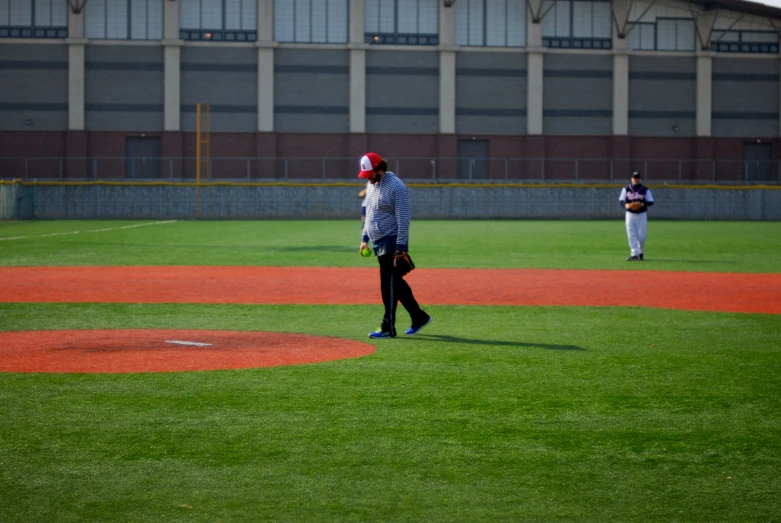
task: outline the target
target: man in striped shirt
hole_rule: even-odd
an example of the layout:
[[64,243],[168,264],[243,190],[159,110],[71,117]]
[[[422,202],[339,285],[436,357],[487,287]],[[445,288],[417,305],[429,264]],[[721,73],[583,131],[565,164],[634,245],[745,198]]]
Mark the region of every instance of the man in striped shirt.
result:
[[404,332],[408,335],[414,335],[432,321],[432,317],[423,311],[415,299],[410,287],[403,277],[396,269],[396,257],[408,252],[408,240],[410,221],[409,199],[407,188],[395,174],[387,171],[387,164],[379,155],[369,152],[361,158],[361,169],[357,177],[369,180],[365,197],[366,205],[366,215],[359,252],[366,248],[370,239],[379,263],[381,290],[385,311],[380,329],[368,335],[373,339],[397,337],[395,325],[397,304],[400,301],[411,317],[411,327]]

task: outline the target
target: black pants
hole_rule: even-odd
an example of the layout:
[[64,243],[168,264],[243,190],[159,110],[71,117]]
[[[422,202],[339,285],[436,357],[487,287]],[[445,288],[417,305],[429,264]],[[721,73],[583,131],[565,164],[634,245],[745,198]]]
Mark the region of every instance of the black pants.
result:
[[394,267],[394,251],[378,256],[380,269],[381,291],[385,311],[381,328],[383,332],[389,332],[395,336],[396,310],[399,301],[409,314],[413,324],[418,325],[429,317],[420,307],[413,295],[412,289]]

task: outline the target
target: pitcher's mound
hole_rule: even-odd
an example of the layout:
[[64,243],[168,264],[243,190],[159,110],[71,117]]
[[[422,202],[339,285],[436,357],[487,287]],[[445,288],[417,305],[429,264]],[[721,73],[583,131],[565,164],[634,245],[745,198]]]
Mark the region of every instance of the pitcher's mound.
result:
[[337,338],[285,333],[199,330],[48,330],[0,332],[0,372],[97,373],[163,372],[255,368],[314,363],[365,356],[374,352],[376,347],[367,343]]

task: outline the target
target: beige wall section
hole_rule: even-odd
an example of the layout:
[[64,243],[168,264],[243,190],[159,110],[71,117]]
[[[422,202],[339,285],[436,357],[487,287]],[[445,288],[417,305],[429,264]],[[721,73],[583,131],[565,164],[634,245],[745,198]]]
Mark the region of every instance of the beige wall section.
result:
[[455,133],[456,85],[456,55],[454,51],[440,51],[439,92],[439,132],[444,134],[448,133],[450,134]]
[[274,131],[274,50],[271,46],[266,48],[258,48],[258,65],[258,131],[265,132],[270,132]]
[[365,22],[365,0],[349,0],[349,42],[352,44],[364,44]]
[[365,71],[366,53],[364,49],[350,49],[350,95],[349,118],[350,133],[365,133],[365,121],[366,77]]
[[527,75],[527,135],[541,135],[543,131],[543,66],[544,56],[542,46],[542,23],[535,23],[533,19],[535,14],[540,13],[541,0],[528,0],[527,5],[527,46],[528,52]]
[[711,136],[712,132],[712,70],[712,59],[710,56],[702,55],[697,57],[697,67],[696,76],[697,80],[696,121],[696,135],[699,137],[706,137]]
[[179,2],[164,0],[164,41],[178,41],[180,36],[179,32]]
[[274,17],[273,10],[274,0],[257,0],[257,17],[258,42],[270,42],[274,40]]
[[85,95],[85,53],[84,46],[86,42],[84,38],[84,13],[75,14],[68,7],[68,32],[69,36],[67,40],[68,48],[68,130],[85,130],[85,115],[84,111]]
[[455,42],[455,7],[444,7],[444,2],[440,1],[439,6],[439,33],[438,37],[440,46],[452,46]]
[[613,57],[613,135],[628,135],[628,117],[629,85],[628,79],[629,71],[629,55],[617,50]]

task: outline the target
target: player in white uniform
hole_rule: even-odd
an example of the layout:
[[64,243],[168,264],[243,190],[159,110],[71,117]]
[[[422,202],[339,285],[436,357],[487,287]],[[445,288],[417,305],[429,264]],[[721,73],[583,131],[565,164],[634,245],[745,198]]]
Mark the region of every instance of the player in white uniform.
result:
[[626,261],[644,261],[644,249],[647,236],[647,208],[655,203],[650,190],[640,183],[641,177],[640,173],[634,172],[631,178],[631,183],[622,189],[619,200],[626,210],[625,220],[626,230],[630,248],[630,255]]

